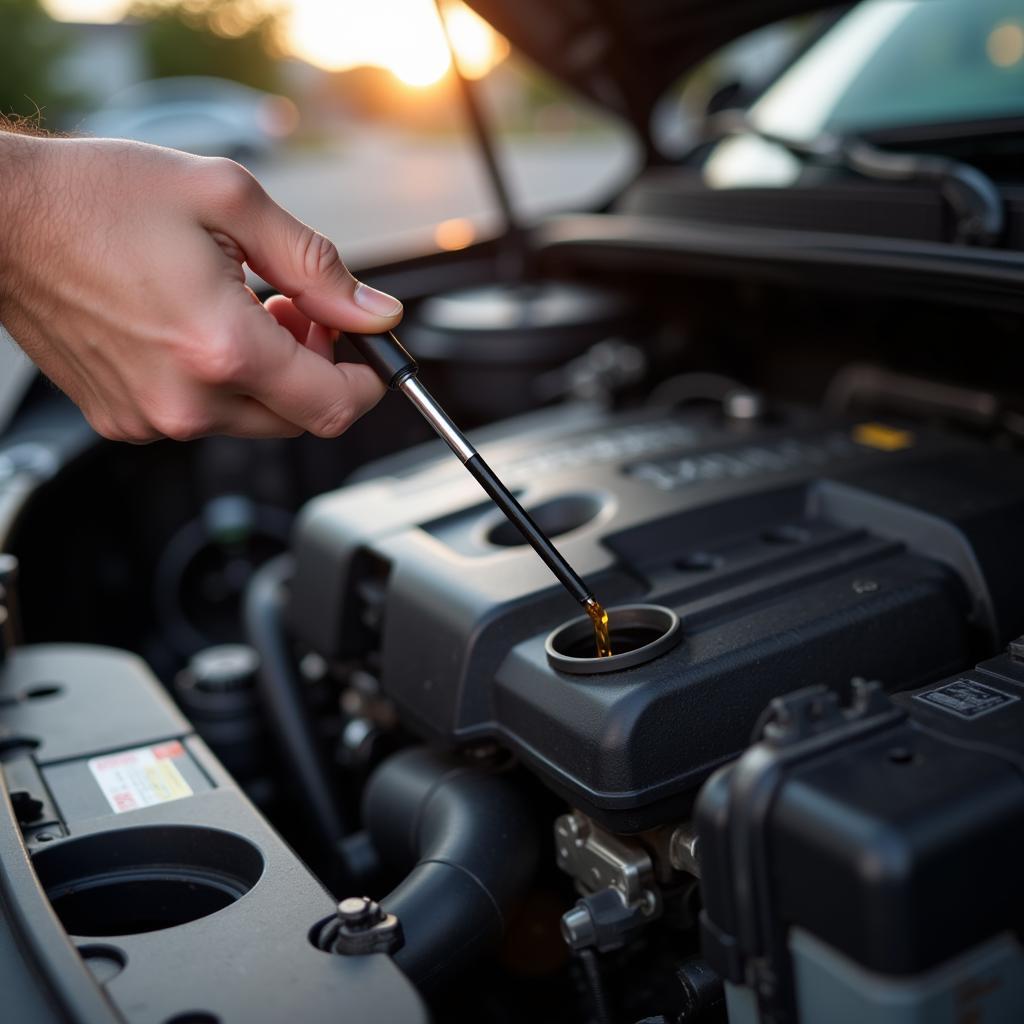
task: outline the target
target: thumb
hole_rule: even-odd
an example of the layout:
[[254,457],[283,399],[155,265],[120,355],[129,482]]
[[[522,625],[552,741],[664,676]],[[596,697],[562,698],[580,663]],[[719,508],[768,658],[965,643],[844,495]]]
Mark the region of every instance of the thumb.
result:
[[217,228],[231,237],[245,254],[245,261],[255,273],[292,300],[296,308],[311,320],[333,329],[372,333],[387,331],[400,321],[403,310],[400,300],[356,280],[346,267],[336,246],[324,236],[295,218],[272,200],[252,175],[239,166],[238,171],[248,179],[243,188],[234,190]]

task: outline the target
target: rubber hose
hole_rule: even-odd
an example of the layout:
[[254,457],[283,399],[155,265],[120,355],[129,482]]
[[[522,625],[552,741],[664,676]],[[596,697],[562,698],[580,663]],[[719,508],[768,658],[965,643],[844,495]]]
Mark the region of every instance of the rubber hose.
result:
[[296,675],[283,622],[285,599],[285,585],[292,575],[293,565],[290,555],[281,555],[268,561],[255,572],[247,588],[244,605],[244,625],[248,642],[258,652],[260,663],[257,678],[258,688],[272,726],[276,732],[289,776],[294,779],[322,839],[334,851],[346,833],[339,802],[321,752],[320,741],[309,718],[299,680]]
[[451,979],[501,940],[508,916],[524,899],[536,872],[540,835],[527,796],[507,774],[451,759],[421,747],[405,750],[384,761],[373,773],[363,797],[363,820],[384,860],[401,870],[413,865],[410,874],[382,902],[384,909],[400,917],[406,944],[395,956],[396,962],[418,986],[429,989]]

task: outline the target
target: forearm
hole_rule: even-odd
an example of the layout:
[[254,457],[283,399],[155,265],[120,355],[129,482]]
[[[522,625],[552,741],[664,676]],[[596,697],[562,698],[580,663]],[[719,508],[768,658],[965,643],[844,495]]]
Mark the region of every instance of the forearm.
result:
[[18,259],[24,257],[33,228],[43,214],[42,197],[45,187],[40,171],[47,143],[41,138],[26,134],[5,121],[0,124],[0,321],[14,280],[14,266]]

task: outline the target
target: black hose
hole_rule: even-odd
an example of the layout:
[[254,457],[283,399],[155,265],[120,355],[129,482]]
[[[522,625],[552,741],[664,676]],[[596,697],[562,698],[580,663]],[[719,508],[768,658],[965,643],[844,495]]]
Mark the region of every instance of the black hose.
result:
[[576,955],[581,964],[592,1004],[594,1024],[612,1024],[613,1020],[609,1001],[597,953],[591,948],[585,948],[578,951]]
[[935,183],[952,211],[957,223],[953,241],[962,244],[992,246],[997,244],[1004,233],[1006,218],[1002,194],[991,178],[974,166],[937,154],[897,152],[882,148],[855,136],[844,136],[823,132],[808,140],[784,137],[761,129],[751,121],[743,111],[723,111],[714,116],[709,125],[710,138],[727,134],[750,134],[782,147],[803,160],[820,165],[845,168],[868,178],[889,181]]
[[338,800],[323,758],[319,739],[309,718],[283,624],[284,587],[294,571],[291,556],[281,555],[267,562],[253,575],[246,592],[244,606],[244,624],[248,642],[259,654],[258,688],[272,726],[277,734],[288,774],[295,781],[322,840],[335,852],[346,831]]
[[525,793],[504,773],[450,759],[422,747],[402,751],[382,763],[371,777],[363,798],[363,820],[383,858],[399,869],[414,865],[406,878],[381,904],[400,918],[407,943],[394,957],[397,963],[418,986],[429,988],[455,975],[502,938],[508,914],[524,899],[536,870],[539,848],[537,823]]

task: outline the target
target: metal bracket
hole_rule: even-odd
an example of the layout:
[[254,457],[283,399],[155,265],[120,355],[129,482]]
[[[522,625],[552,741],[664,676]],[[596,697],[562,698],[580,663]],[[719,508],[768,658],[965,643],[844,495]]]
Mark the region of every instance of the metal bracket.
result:
[[578,811],[557,818],[555,832],[558,866],[575,880],[577,889],[584,897],[562,917],[562,934],[573,949],[595,946],[601,951],[621,946],[629,934],[658,917],[662,909],[661,893],[655,881],[652,860],[641,846],[620,839],[599,828]]
[[615,888],[629,905],[650,901],[654,884],[653,867],[649,856],[641,847],[627,843],[595,826],[582,814],[575,812],[557,818],[555,826],[558,866],[574,878],[581,893],[593,893],[605,888]]

